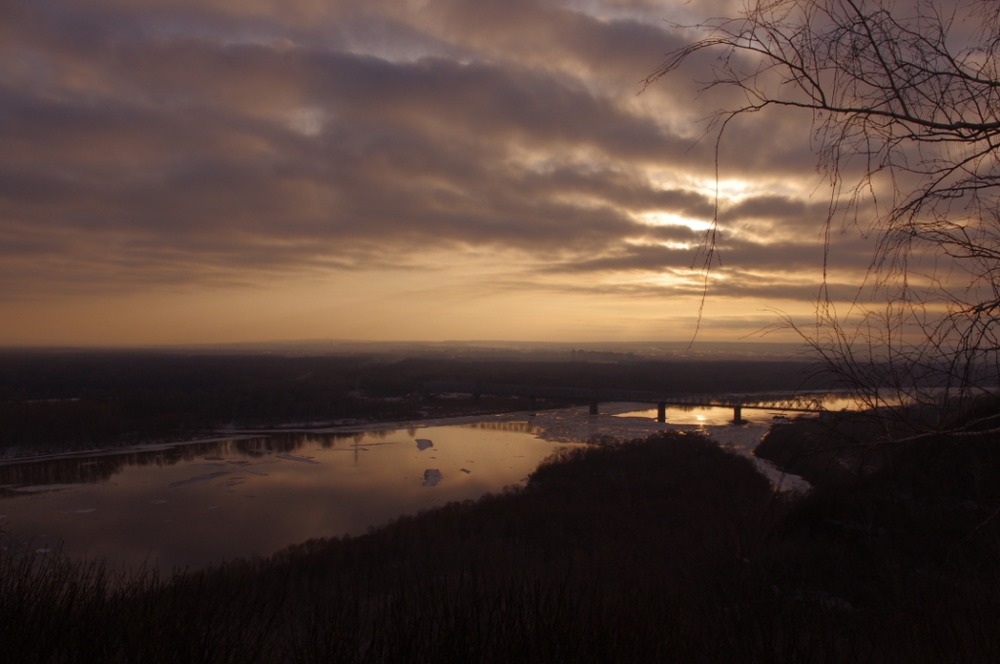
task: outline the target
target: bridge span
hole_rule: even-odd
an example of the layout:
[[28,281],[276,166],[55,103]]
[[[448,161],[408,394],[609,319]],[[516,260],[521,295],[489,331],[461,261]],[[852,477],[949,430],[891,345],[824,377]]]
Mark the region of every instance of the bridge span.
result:
[[594,388],[501,384],[432,382],[425,385],[423,392],[437,394],[467,394],[477,399],[483,395],[526,398],[530,400],[547,399],[590,403],[590,415],[598,415],[601,402],[627,402],[657,404],[657,421],[666,422],[666,410],[668,406],[699,407],[721,407],[733,409],[733,423],[743,423],[742,409],[778,410],[809,413],[825,412],[820,397],[829,393],[805,393],[787,392],[678,395],[674,393],[608,388]]

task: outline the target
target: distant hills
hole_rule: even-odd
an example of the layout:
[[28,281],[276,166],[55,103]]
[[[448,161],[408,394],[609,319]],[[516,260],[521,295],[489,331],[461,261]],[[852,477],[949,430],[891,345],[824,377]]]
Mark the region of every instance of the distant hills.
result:
[[437,341],[384,341],[305,339],[231,343],[117,347],[5,348],[6,351],[102,351],[187,353],[194,354],[312,356],[376,355],[388,358],[425,357],[445,359],[522,359],[534,361],[552,361],[565,360],[615,363],[653,359],[718,360],[812,360],[803,344],[755,341],[724,342],[720,341],[657,341],[551,342],[494,340],[471,341],[463,340]]

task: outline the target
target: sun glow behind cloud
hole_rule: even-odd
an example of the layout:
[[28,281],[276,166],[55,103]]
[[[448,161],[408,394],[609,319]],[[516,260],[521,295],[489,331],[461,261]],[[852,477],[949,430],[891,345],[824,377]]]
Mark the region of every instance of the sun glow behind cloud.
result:
[[693,231],[702,232],[709,230],[712,226],[712,222],[699,219],[695,219],[678,214],[669,212],[646,212],[637,215],[637,218],[644,223],[654,226],[676,226],[685,227]]

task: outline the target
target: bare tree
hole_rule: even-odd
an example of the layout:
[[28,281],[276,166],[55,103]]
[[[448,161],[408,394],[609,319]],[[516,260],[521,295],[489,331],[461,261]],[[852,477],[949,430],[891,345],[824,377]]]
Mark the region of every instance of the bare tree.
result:
[[[996,326],[1000,310],[1000,3],[984,0],[958,0],[948,3],[914,0],[747,0],[740,15],[683,27],[702,36],[672,53],[646,81],[647,86],[679,69],[704,51],[716,55],[712,76],[703,87],[739,92],[740,102],[717,113],[713,125],[722,141],[727,124],[741,116],[779,107],[810,113],[818,164],[831,183],[829,213],[823,222],[828,241],[815,329],[793,326],[836,374],[869,405],[888,411],[900,400],[933,406],[933,419],[922,423],[937,430],[997,428],[1000,421],[955,419],[955,408],[965,413],[970,400],[996,394],[1000,340]],[[870,266],[854,300],[838,310],[825,288],[831,229],[846,225],[875,239]]]

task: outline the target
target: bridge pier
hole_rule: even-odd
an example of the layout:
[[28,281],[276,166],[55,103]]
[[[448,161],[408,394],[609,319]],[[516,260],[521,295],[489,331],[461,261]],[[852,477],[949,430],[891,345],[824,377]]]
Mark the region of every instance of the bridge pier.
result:
[[591,401],[589,409],[589,413],[592,417],[598,415],[599,402],[595,401]]
[[666,423],[666,403],[661,402],[657,404],[657,422],[662,423]]
[[742,424],[746,422],[742,417],[742,405],[743,404],[739,403],[734,406],[734,411],[733,424]]

